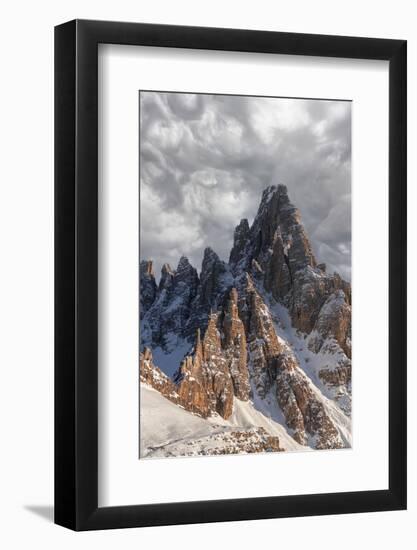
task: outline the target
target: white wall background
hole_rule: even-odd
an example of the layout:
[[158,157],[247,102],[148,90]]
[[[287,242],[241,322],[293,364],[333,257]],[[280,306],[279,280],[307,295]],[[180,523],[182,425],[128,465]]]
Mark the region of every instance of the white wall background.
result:
[[416,281],[417,275],[416,161],[417,133],[416,114],[417,78],[417,24],[412,2],[406,0],[335,3],[327,0],[287,2],[213,0],[204,3],[184,0],[143,2],[123,0],[70,0],[17,1],[4,5],[2,12],[1,45],[0,128],[2,157],[0,163],[0,237],[1,241],[0,298],[0,366],[0,442],[0,544],[5,548],[42,547],[48,549],[89,548],[93,545],[102,548],[198,548],[202,550],[213,546],[243,548],[278,546],[349,549],[371,544],[373,548],[391,548],[401,542],[410,549],[416,538],[417,505],[416,488],[417,439],[415,435],[417,414],[415,390],[417,380],[415,338],[417,327],[416,284],[410,284],[409,292],[409,511],[402,512],[205,525],[166,527],[76,534],[52,524],[53,474],[53,26],[75,17],[82,18],[244,28],[334,34],[373,36],[408,39],[409,60],[409,281]]

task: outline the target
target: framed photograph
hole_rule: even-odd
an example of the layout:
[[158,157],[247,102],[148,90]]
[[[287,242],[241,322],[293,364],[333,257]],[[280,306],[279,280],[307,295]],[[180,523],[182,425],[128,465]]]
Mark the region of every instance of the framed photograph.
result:
[[76,530],[84,530],[406,509],[406,41],[396,40],[76,20],[55,28],[55,523]]

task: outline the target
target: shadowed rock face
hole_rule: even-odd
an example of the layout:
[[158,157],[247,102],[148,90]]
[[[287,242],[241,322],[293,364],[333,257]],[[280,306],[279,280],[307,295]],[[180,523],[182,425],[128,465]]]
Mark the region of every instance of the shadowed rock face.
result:
[[154,274],[152,261],[142,261],[140,264],[140,290],[141,288],[140,297],[140,319],[142,319],[154,302],[157,294],[157,287]]
[[288,254],[287,253],[283,243],[282,236],[279,229],[276,230],[272,244],[272,251],[269,260],[265,266],[264,286],[267,291],[271,292],[272,296],[277,300],[282,300],[287,294],[291,288],[292,284],[292,276],[290,271]]
[[292,326],[305,335],[309,350],[339,358],[336,367],[324,366],[316,372],[318,377],[327,387],[340,389],[344,395],[349,394],[351,377],[351,285],[335,274],[327,274],[325,265],[317,263],[298,211],[290,202],[285,185],[271,186],[264,191],[257,215],[251,227],[246,220],[241,220],[234,233],[234,243],[228,264],[222,261],[212,249],[205,249],[200,276],[184,256],[175,271],[166,263],[162,269],[160,284],[156,284],[151,262],[141,262],[141,346],[171,351],[172,342],[188,342],[190,351],[183,359],[172,381],[155,366],[146,349],[141,355],[141,379],[187,410],[206,418],[216,413],[226,419],[232,415],[234,398],[245,401],[256,395],[263,399],[272,393],[283,413],[287,427],[297,442],[322,449],[344,447],[338,431],[318,395],[319,391],[301,368],[296,355],[289,345],[278,337],[269,304],[273,302],[285,306],[290,314]]
[[256,259],[264,271],[268,267],[276,239],[280,238],[280,251],[276,250],[276,254],[285,254],[285,262],[290,272],[293,273],[308,266],[316,267],[316,263],[309,240],[300,219],[299,211],[290,203],[287,192],[287,188],[283,185],[269,187],[263,192],[262,199],[252,227],[247,232],[241,227],[243,222],[236,228],[234,244],[230,256],[230,264],[234,273],[249,269],[252,260]]
[[[142,265],[147,262],[141,262],[140,292],[141,303],[145,303],[144,312],[141,316],[141,347],[148,347],[152,349],[158,347],[167,348],[171,343],[173,337],[181,336],[192,312],[193,304],[199,288],[199,279],[196,268],[192,267],[187,258],[182,257],[176,270],[172,269],[169,264],[164,264],[161,271],[161,279],[157,288],[154,277],[142,272]],[[148,297],[153,296],[152,303]]]
[[234,237],[234,244],[230,254],[229,264],[235,265],[245,259],[246,249],[250,241],[250,231],[249,224],[247,219],[242,219],[238,226],[235,228]]

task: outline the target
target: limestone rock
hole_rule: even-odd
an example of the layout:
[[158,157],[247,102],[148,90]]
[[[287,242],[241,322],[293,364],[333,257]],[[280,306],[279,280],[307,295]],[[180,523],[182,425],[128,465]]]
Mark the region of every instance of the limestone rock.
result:
[[240,262],[243,258],[245,251],[247,245],[248,245],[250,234],[249,224],[247,219],[242,219],[239,224],[235,229],[234,234],[234,242],[233,247],[230,254],[229,263],[236,264]]
[[[151,262],[140,262],[141,379],[186,410],[205,418],[217,414],[228,420],[233,412],[234,400],[273,399],[282,411],[286,425],[297,442],[316,448],[339,448],[345,445],[319,387],[323,383],[344,412],[350,415],[351,373],[351,286],[337,274],[328,274],[325,265],[317,262],[297,208],[291,203],[285,185],[270,186],[265,190],[252,226],[244,218],[236,228],[229,263],[223,262],[211,248],[205,248],[200,275],[184,256],[174,271],[167,263],[163,266],[160,281],[157,286]],[[312,376],[286,334],[279,336],[280,309],[274,309],[275,305],[284,309],[299,337],[304,339],[307,352],[316,354],[322,362]],[[273,440],[267,442],[260,432],[250,434],[246,431],[237,433],[224,448],[234,452],[252,452],[248,449],[278,450],[280,442]],[[149,349],[159,348],[167,355],[179,348],[187,350],[172,381],[154,363]]]
[[249,268],[252,259],[256,259],[264,271],[270,259],[274,243],[277,237],[277,230],[281,237],[281,245],[285,254],[289,271],[291,275],[299,269],[309,266],[316,267],[316,261],[308,238],[300,219],[299,211],[289,201],[287,189],[284,185],[271,186],[264,190],[258,212],[248,234],[239,226],[235,229],[239,237],[235,241],[230,257],[230,263],[235,274]]
[[238,295],[237,291],[234,287],[231,291],[223,322],[223,332],[224,336],[223,343],[224,353],[226,358],[227,366],[232,378],[234,393],[236,397],[244,401],[248,400],[250,392],[249,373],[247,365],[247,345],[244,325],[239,316],[238,309]]
[[206,376],[203,370],[203,355],[202,346],[200,338],[200,332],[198,331],[196,344],[194,354],[186,357],[183,361],[175,378],[178,390],[177,390],[185,409],[191,412],[197,413],[203,417],[209,416],[211,412]]
[[281,348],[273,323],[271,316],[265,303],[256,289],[250,276],[248,274],[246,283],[245,296],[245,303],[240,305],[243,310],[242,315],[246,317],[247,331],[248,336],[247,339],[252,370],[251,374],[256,390],[261,397],[265,396],[269,390],[273,382],[273,370],[276,358],[280,354]]
[[184,359],[174,379],[178,385],[178,392],[186,409],[206,417],[216,412],[225,419],[229,418],[233,411],[233,401],[234,391],[232,377],[228,367],[228,363],[221,347],[221,339],[217,324],[218,318],[216,314],[211,314],[208,325],[202,343],[198,332],[194,353]]
[[[141,348],[148,347],[153,348],[160,347],[168,352],[173,350],[183,336],[184,328],[190,317],[193,308],[192,303],[196,296],[199,285],[199,279],[196,269],[191,265],[186,257],[181,257],[176,270],[172,269],[169,264],[163,264],[159,285],[155,292],[153,302],[141,318]],[[141,280],[140,295],[146,297],[149,293],[147,289],[149,285],[146,281],[142,287],[142,277]]]
[[314,439],[314,446],[318,449],[343,448],[344,444],[337,429],[326,410],[321,400],[317,398],[308,379],[299,367],[295,357],[289,350],[279,356],[277,362],[277,372],[276,379],[277,399],[286,418],[287,425],[294,431],[294,439],[301,444],[307,444],[309,437]]
[[142,261],[140,264],[140,309],[139,307],[140,315],[140,319],[142,319],[147,311],[148,311],[154,302],[157,294],[157,286],[153,269],[153,261]]
[[348,304],[343,290],[338,290],[330,295],[320,309],[314,328],[317,335],[315,339],[311,341],[310,348],[317,353],[322,347],[325,340],[333,337],[348,357],[351,358],[351,308]]
[[284,247],[281,233],[278,228],[275,234],[272,247],[272,251],[270,258],[265,267],[265,273],[264,284],[267,291],[271,292],[273,297],[278,301],[283,299],[287,294],[291,288],[292,280],[289,265],[288,255]]
[[154,363],[152,353],[149,348],[145,348],[143,352],[140,355],[139,369],[140,381],[150,386],[161,393],[165,397],[177,404],[181,403],[181,399],[178,393],[175,385],[170,378],[163,373]]

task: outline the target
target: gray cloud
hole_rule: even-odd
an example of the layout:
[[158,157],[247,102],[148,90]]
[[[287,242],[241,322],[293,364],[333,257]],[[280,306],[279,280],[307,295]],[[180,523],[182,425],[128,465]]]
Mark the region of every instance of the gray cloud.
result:
[[158,271],[165,261],[175,267],[181,255],[187,255],[193,265],[200,269],[204,247],[210,246],[226,261],[232,245],[234,227],[244,217],[252,221],[258,207],[262,191],[268,185],[282,183],[287,185],[290,199],[299,209],[318,261],[328,263],[328,271],[336,271],[349,281],[351,269],[351,103],[335,101],[151,92],[140,92],[140,131],[141,259],[153,259]]

